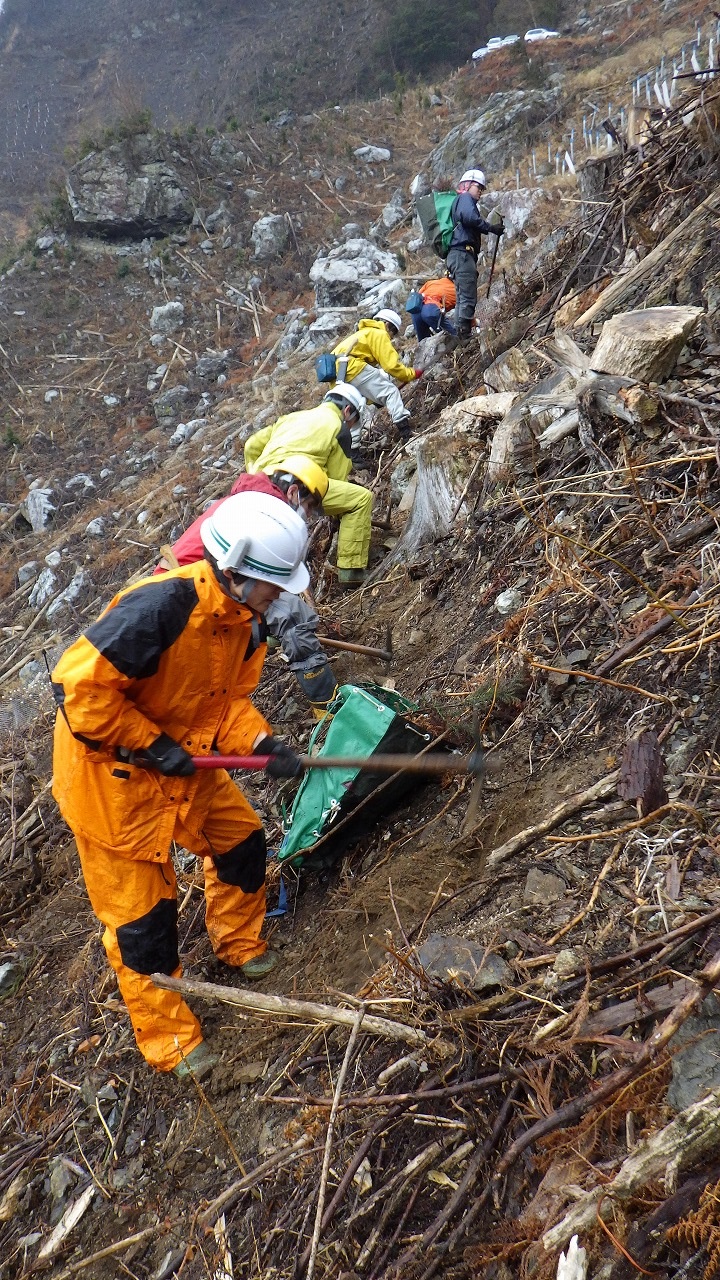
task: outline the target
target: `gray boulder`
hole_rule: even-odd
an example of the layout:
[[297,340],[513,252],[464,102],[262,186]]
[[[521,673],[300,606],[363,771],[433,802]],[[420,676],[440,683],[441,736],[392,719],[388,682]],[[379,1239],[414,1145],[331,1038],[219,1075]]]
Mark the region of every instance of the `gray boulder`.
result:
[[350,222],[342,225],[340,233],[340,239],[343,241],[354,239],[362,238],[362,229],[360,224]]
[[382,226],[387,230],[391,230],[401,224],[408,216],[407,212],[402,203],[403,194],[401,190],[394,193],[390,201],[384,206],[381,217]]
[[190,393],[189,388],[183,385],[178,385],[165,391],[153,401],[153,408],[157,422],[162,426],[173,425],[177,420]]
[[10,995],[14,991],[22,976],[22,968],[17,964],[9,961],[0,965],[0,998],[4,998]]
[[512,157],[527,153],[531,145],[533,130],[542,125],[556,101],[555,92],[540,90],[513,90],[506,93],[494,93],[488,97],[480,114],[453,128],[430,154],[428,162],[433,182],[449,174],[458,178],[463,170],[481,164],[486,173],[499,172],[509,167]]
[[154,333],[161,334],[167,336],[181,328],[184,323],[184,307],[181,301],[172,301],[153,308],[151,319],[151,327]]
[[469,986],[473,991],[478,992],[495,987],[510,985],[513,980],[511,970],[504,960],[481,945],[460,936],[431,934],[418,950],[417,957],[427,975],[440,981]]
[[672,1058],[672,1079],[667,1096],[668,1103],[677,1113],[698,1101],[710,1091],[720,1086],[720,1001],[712,994],[702,1003],[700,1015],[688,1018],[676,1035],[674,1043],[683,1047],[677,1049]]
[[85,230],[108,235],[124,235],[136,237],[169,233],[191,222],[193,214],[192,200],[174,167],[166,161],[160,143],[152,136],[144,134],[87,155],[70,169],[66,181],[66,189],[74,221]]
[[400,276],[400,265],[396,255],[380,248],[370,240],[359,237],[348,240],[317,259],[310,269],[310,279],[315,288],[318,308],[328,308],[358,305],[375,292],[379,284],[393,285],[393,277]]
[[360,160],[368,164],[389,162],[391,158],[391,151],[386,148],[370,145],[365,145],[359,147],[354,150],[354,155]]
[[91,586],[91,579],[82,567],[78,567],[70,583],[51,604],[47,612],[47,617],[49,621],[55,617],[66,614],[79,599],[87,587]]
[[347,333],[353,322],[346,313],[337,311],[323,310],[316,320],[309,324],[300,336],[295,349],[305,354],[321,351],[326,351],[334,347],[342,335]]
[[270,214],[262,217],[256,221],[252,228],[251,237],[255,257],[260,260],[269,260],[281,255],[287,247],[290,236],[290,231],[287,219],[281,214]]
[[30,490],[25,500],[21,505],[21,512],[31,525],[32,529],[36,533],[42,532],[50,524],[56,509],[56,505],[53,500],[55,495],[52,489],[39,487]]
[[40,570],[39,561],[31,560],[19,567],[17,574],[18,582],[20,586],[24,585],[28,582],[37,577]]
[[[522,188],[501,192],[486,192],[478,208],[486,218],[492,210],[498,212],[503,216],[504,232],[501,244],[501,248],[528,228],[532,230],[532,219],[539,206],[548,203],[548,196],[542,188],[532,189]],[[495,242],[491,240],[491,249]]]
[[226,353],[218,353],[201,357],[197,360],[194,371],[195,375],[200,379],[215,378],[227,370],[227,361],[228,357]]
[[29,598],[29,606],[36,609],[42,608],[54,594],[58,586],[58,579],[52,568],[48,567],[39,574]]

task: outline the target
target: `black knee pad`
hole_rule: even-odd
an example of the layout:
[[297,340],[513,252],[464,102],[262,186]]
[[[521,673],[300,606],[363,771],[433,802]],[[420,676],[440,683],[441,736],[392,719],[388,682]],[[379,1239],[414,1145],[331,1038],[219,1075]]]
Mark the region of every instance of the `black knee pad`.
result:
[[221,883],[239,887],[244,893],[255,893],[261,888],[265,880],[267,847],[264,830],[261,828],[254,831],[243,841],[236,845],[224,854],[214,855],[212,859]]
[[179,965],[178,946],[178,913],[177,902],[175,898],[159,900],[151,910],[139,918],[117,928],[116,933],[122,961],[126,967],[146,976],[156,972],[171,975]]

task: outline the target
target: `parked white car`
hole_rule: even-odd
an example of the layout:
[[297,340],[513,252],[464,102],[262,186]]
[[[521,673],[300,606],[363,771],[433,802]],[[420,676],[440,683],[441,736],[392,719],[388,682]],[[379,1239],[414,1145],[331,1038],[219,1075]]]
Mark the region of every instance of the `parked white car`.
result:
[[524,40],[529,43],[546,40],[552,38],[560,37],[560,32],[544,28],[532,28],[527,31],[524,36]]
[[509,35],[505,37],[494,37],[490,38],[486,46],[481,47],[472,53],[472,60],[480,60],[489,54],[501,48],[519,41],[520,37],[517,35]]

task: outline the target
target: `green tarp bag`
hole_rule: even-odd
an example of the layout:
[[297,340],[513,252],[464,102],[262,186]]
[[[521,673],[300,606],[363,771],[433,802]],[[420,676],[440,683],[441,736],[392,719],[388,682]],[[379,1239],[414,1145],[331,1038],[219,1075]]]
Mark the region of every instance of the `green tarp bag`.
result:
[[[310,740],[310,754],[341,756],[368,756],[368,769],[307,770],[295,798],[283,841],[277,853],[280,864],[293,860],[293,864],[319,870],[332,866],[351,843],[367,832],[375,819],[390,810],[411,790],[417,790],[419,780],[416,775],[402,774],[388,782],[389,774],[372,774],[372,753],[379,752],[416,754],[430,742],[430,734],[408,720],[405,713],[417,709],[415,705],[393,692],[374,686],[368,688],[344,684],[328,710],[332,713],[317,725]],[[386,784],[378,796],[364,804],[356,820],[345,821],[334,837],[332,830],[382,783]],[[301,857],[324,836],[322,847]],[[320,751],[313,750],[322,738]]]
[[447,258],[453,231],[451,212],[452,206],[457,196],[457,191],[432,192],[417,199],[416,206],[425,239],[432,247],[437,256],[443,259]]

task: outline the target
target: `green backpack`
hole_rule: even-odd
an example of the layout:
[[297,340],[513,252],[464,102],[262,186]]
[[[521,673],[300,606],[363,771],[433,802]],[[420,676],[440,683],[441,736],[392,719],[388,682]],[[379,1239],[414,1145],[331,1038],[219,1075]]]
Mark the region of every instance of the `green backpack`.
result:
[[[365,834],[376,819],[393,808],[408,792],[418,789],[418,775],[403,773],[389,780],[389,774],[372,774],[372,753],[377,752],[417,754],[430,740],[430,734],[405,718],[405,712],[417,710],[416,706],[398,694],[376,686],[364,687],[344,684],[329,709],[331,713],[320,722],[310,738],[310,754],[323,737],[319,755],[368,757],[368,769],[307,770],[293,804],[285,835],[277,854],[280,864],[293,860],[293,865],[319,870],[330,867],[352,842]],[[356,819],[349,818],[353,810],[382,784],[386,783],[377,797],[364,803]],[[322,844],[315,854],[312,847],[322,839]],[[332,828],[342,825],[335,835]]]
[[437,256],[443,259],[447,258],[454,227],[451,215],[452,207],[458,193],[453,191],[432,192],[417,199],[416,207],[426,241],[430,243]]

